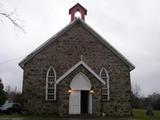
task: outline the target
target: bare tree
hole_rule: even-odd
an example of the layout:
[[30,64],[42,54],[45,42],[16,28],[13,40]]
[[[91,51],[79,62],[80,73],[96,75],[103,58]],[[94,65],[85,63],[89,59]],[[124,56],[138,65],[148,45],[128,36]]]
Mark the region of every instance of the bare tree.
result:
[[10,102],[17,102],[23,104],[23,100],[22,93],[17,91],[17,87],[11,89],[11,86],[8,85],[5,90],[7,94],[7,99],[8,97],[7,101]]
[[134,108],[141,108],[141,100],[142,102],[141,97],[141,90],[139,85],[135,83],[136,84],[132,84],[132,88],[131,101],[131,106]]
[[11,86],[9,85],[7,85],[5,89],[6,92],[9,93],[11,92]]
[[[16,14],[16,10],[12,11],[13,12],[8,12],[1,8],[1,7],[0,5],[1,10],[0,8],[0,16],[5,18],[9,20],[14,26],[14,28],[18,28],[20,30],[24,33],[25,33],[25,31],[22,25],[20,25],[20,21],[22,20],[18,19],[18,18]],[[2,23],[2,20],[0,17],[1,21]]]
[[141,90],[140,86],[136,83],[132,86],[132,91],[135,96],[139,98],[140,97],[142,96]]

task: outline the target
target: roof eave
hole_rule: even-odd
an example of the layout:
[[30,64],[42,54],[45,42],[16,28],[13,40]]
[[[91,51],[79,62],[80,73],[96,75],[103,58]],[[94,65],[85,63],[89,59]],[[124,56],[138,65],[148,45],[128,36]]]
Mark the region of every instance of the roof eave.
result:
[[88,31],[92,34],[98,39],[107,47],[118,56],[119,56],[120,59],[129,66],[129,69],[130,71],[134,69],[136,67],[124,56],[115,48],[110,44],[102,37],[87,24],[82,20],[79,18],[77,18],[74,20],[65,27],[60,31],[56,34],[50,38],[39,47],[36,49],[21,61],[19,64],[20,67],[23,68],[26,62],[27,62],[33,57],[46,47],[48,45],[63,34],[65,32],[70,29],[73,25],[79,22],[81,22],[84,27],[87,28]]
[[114,47],[101,36],[87,24],[83,21],[81,20],[80,20],[82,23],[88,30],[89,31],[98,39],[107,47],[109,47],[111,51],[115,53],[119,58],[129,66],[129,70],[131,71],[136,68],[135,67],[124,55],[123,55]]
[[65,32],[71,28],[72,26],[78,22],[79,22],[79,18],[77,18],[74,20],[66,26],[61,30],[51,37],[45,42],[40,46],[34,50],[32,51],[34,52],[32,52],[23,59],[21,60],[23,61],[20,61],[19,65],[22,69],[23,68],[25,63],[27,62],[33,57],[46,47],[48,45],[63,34]]

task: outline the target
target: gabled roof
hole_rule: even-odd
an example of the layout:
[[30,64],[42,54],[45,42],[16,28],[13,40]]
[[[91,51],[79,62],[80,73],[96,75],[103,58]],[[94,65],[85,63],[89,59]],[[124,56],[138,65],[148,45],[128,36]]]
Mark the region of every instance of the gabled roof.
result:
[[65,73],[60,77],[59,76],[59,80],[58,78],[56,82],[57,84],[62,80],[73,71],[78,67],[81,65],[85,67],[89,72],[103,84],[105,84],[105,81],[98,75],[86,64],[82,61],[80,61],[72,67]]
[[136,67],[128,60],[117,50],[103,38],[95,31],[88,25],[82,20],[78,18],[77,18],[68,25],[65,27],[59,32],[53,36],[45,42],[39,47],[36,49],[30,54],[23,59],[19,64],[21,68],[23,68],[25,63],[27,62],[42,50],[48,46],[49,44],[53,42],[58,38],[64,33],[70,29],[77,23],[79,23],[87,30],[93,35],[103,44],[108,48],[115,54],[125,63],[127,64],[125,65],[128,65],[130,70],[132,70]]

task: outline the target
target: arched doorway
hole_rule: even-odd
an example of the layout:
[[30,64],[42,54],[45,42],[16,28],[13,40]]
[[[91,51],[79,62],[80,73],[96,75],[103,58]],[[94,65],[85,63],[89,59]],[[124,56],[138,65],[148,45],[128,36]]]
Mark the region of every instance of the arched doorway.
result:
[[92,111],[92,94],[90,94],[91,86],[90,80],[88,78],[85,74],[80,72],[80,73],[77,74],[72,80],[70,85],[71,91],[69,98],[69,114],[75,114],[90,113],[91,115]]

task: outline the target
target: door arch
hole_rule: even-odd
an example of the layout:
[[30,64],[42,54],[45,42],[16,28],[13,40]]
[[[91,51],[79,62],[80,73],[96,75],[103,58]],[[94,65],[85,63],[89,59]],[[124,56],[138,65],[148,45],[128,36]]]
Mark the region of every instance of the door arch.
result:
[[70,87],[72,90],[91,90],[91,85],[90,81],[86,75],[83,73],[81,72],[79,73],[73,78],[71,82]]

